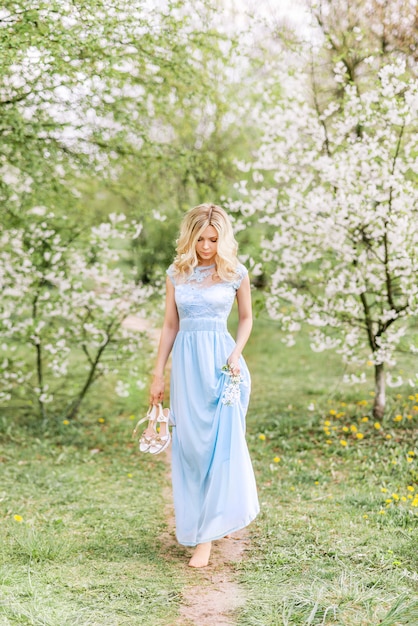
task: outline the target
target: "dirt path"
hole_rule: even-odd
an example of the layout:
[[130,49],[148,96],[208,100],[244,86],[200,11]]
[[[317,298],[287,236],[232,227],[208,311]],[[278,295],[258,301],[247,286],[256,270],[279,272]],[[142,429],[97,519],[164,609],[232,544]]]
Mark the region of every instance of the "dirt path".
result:
[[181,613],[177,626],[207,626],[230,625],[237,624],[232,613],[246,602],[243,590],[233,579],[233,573],[230,564],[241,559],[248,541],[244,532],[234,535],[229,539],[225,539],[214,543],[211,559],[210,566],[199,571],[198,575],[194,574],[189,575],[195,582],[183,591],[184,602],[181,608]]
[[[249,544],[249,537],[246,529],[236,532],[229,537],[214,542],[208,567],[199,569],[189,568],[187,564],[194,549],[178,546],[175,536],[175,525],[171,489],[167,488],[164,493],[168,528],[162,539],[170,558],[176,558],[184,571],[189,583],[182,591],[182,597],[183,601],[180,607],[180,616],[176,622],[169,626],[213,626],[236,625],[233,612],[245,603],[244,589],[236,582],[233,564],[242,560],[245,551]],[[168,471],[171,464],[171,456],[169,450],[164,456],[168,466]]]
[[[167,488],[163,490],[166,503],[167,530],[161,538],[167,554],[171,558],[176,558],[184,569],[189,583],[183,590],[182,594],[183,602],[180,608],[180,616],[176,622],[167,626],[221,626],[228,625],[232,626],[237,623],[233,615],[234,611],[245,603],[245,596],[242,587],[236,582],[233,567],[234,563],[241,561],[249,544],[249,536],[246,529],[236,532],[229,537],[214,542],[209,566],[201,569],[189,568],[187,564],[193,550],[178,545],[175,536],[175,526],[171,488]],[[131,329],[141,331],[147,330],[156,343],[159,339],[159,331],[153,328],[147,320],[131,315],[124,321],[124,326]],[[171,449],[161,455],[167,463],[167,471],[170,472],[171,460]]]

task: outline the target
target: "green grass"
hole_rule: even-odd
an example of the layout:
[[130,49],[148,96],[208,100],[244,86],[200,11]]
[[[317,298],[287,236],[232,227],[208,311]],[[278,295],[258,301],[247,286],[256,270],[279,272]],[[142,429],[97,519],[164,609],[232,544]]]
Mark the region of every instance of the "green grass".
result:
[[[130,438],[132,422],[127,416],[120,418],[109,414],[110,425],[90,424],[68,425],[57,444],[57,438],[32,439],[16,437],[3,445],[1,460],[2,481],[1,496],[2,541],[0,551],[0,624],[39,624],[62,626],[68,624],[109,625],[149,623],[165,624],[176,608],[184,582],[178,564],[183,555],[181,548],[164,546],[158,539],[165,528],[164,504],[160,489],[165,480],[166,468],[161,459],[137,455]],[[15,521],[14,515],[22,517],[22,521]]]
[[252,549],[247,560],[237,566],[241,581],[248,588],[248,600],[237,621],[243,626],[332,625],[405,625],[418,623],[416,526],[418,503],[414,496],[417,492],[416,448],[418,411],[412,408],[418,404],[408,389],[396,389],[389,400],[387,414],[377,429],[372,414],[372,380],[369,387],[348,388],[341,385],[343,367],[334,354],[310,354],[305,337],[301,337],[293,349],[281,348],[279,335],[272,322],[258,320],[255,340],[249,344],[247,359],[253,372],[253,394],[248,420],[249,441],[257,475],[262,512],[252,528]]
[[[332,625],[411,625],[418,622],[416,543],[416,507],[412,506],[417,489],[416,447],[418,414],[406,388],[390,390],[387,415],[377,430],[371,415],[371,385],[353,388],[340,385],[344,369],[335,354],[312,354],[303,336],[291,350],[283,346],[274,322],[259,319],[245,354],[253,376],[253,393],[248,419],[248,438],[257,478],[261,507],[260,515],[250,528],[252,543],[246,559],[235,565],[235,576],[246,589],[247,601],[236,618],[241,626]],[[79,419],[67,425],[59,422],[46,425],[1,418],[2,445],[0,451],[0,625],[105,626],[149,624],[172,626],[176,621],[184,587],[203,579],[185,566],[188,552],[169,537],[160,542],[166,523],[162,490],[167,483],[166,468],[161,458],[140,455],[130,437],[134,423],[130,414],[139,397],[114,400],[113,385],[102,386],[87,404]]]

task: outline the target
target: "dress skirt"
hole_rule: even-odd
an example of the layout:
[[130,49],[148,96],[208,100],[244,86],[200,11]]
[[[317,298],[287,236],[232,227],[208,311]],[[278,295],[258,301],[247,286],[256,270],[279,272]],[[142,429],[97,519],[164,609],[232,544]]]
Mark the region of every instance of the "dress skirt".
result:
[[239,396],[233,404],[227,404],[224,393],[231,377],[221,370],[236,345],[223,320],[199,319],[183,319],[172,350],[171,395],[171,410],[174,426],[172,430],[172,477],[177,539],[180,544],[190,546],[218,539],[248,525],[259,512],[258,498],[253,470],[245,438],[245,417],[249,400],[251,382],[248,369],[242,357],[240,361],[242,379]]

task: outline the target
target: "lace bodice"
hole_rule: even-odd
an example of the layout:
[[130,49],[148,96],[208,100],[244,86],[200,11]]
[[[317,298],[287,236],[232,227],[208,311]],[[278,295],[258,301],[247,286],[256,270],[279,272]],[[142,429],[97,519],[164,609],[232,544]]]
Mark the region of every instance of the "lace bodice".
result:
[[242,280],[247,273],[247,269],[240,263],[237,269],[237,278],[231,282],[220,281],[216,273],[215,265],[196,267],[191,275],[185,279],[179,280],[174,274],[174,269],[171,265],[166,272],[175,287],[175,298],[180,320],[189,319],[211,319],[226,322],[234,301],[237,290],[240,286]]

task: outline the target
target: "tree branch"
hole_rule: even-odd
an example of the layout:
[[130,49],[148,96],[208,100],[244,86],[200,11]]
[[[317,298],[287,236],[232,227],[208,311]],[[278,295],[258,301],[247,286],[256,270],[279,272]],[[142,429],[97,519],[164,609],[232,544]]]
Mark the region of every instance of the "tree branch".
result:
[[370,309],[365,292],[360,294],[360,298],[362,303],[364,312],[364,316],[369,344],[373,352],[376,350],[376,345],[375,336],[373,330],[373,321],[372,321]]
[[[388,204],[389,208],[389,214],[384,223],[385,228],[383,240],[384,246],[384,262],[386,285],[386,292],[389,305],[392,309],[398,312],[393,296],[393,283],[389,268],[389,248],[388,233],[389,217],[392,211],[393,193],[393,187],[391,184],[389,192],[389,200]],[[392,163],[391,176],[394,174],[396,167],[397,159],[399,155],[405,124],[405,123],[401,126]]]
[[78,409],[92,383],[98,378],[97,369],[102,356],[106,348],[112,339],[112,329],[117,321],[115,317],[108,325],[105,330],[106,334],[106,339],[99,348],[93,361],[91,359],[91,366],[86,381],[79,394],[70,407],[66,415],[67,420],[75,416]]
[[[38,384],[39,392],[37,396],[38,403],[42,418],[46,419],[47,417],[44,403],[41,397],[44,391],[43,375],[42,346],[39,337],[39,342],[34,342],[36,354],[36,372]],[[32,317],[35,324],[35,320],[36,322],[38,312],[37,307],[38,300],[40,293],[39,289],[37,289],[34,295],[32,303]]]
[[[330,157],[331,155],[330,144],[328,130],[327,126],[321,112],[318,99],[318,93],[315,73],[313,57],[311,47],[311,60],[310,64],[311,72],[310,70],[311,76],[312,87],[313,93],[313,99],[314,107],[316,111],[318,119],[320,123],[323,128],[325,137],[325,148],[327,156]],[[333,191],[336,191],[335,187]]]

